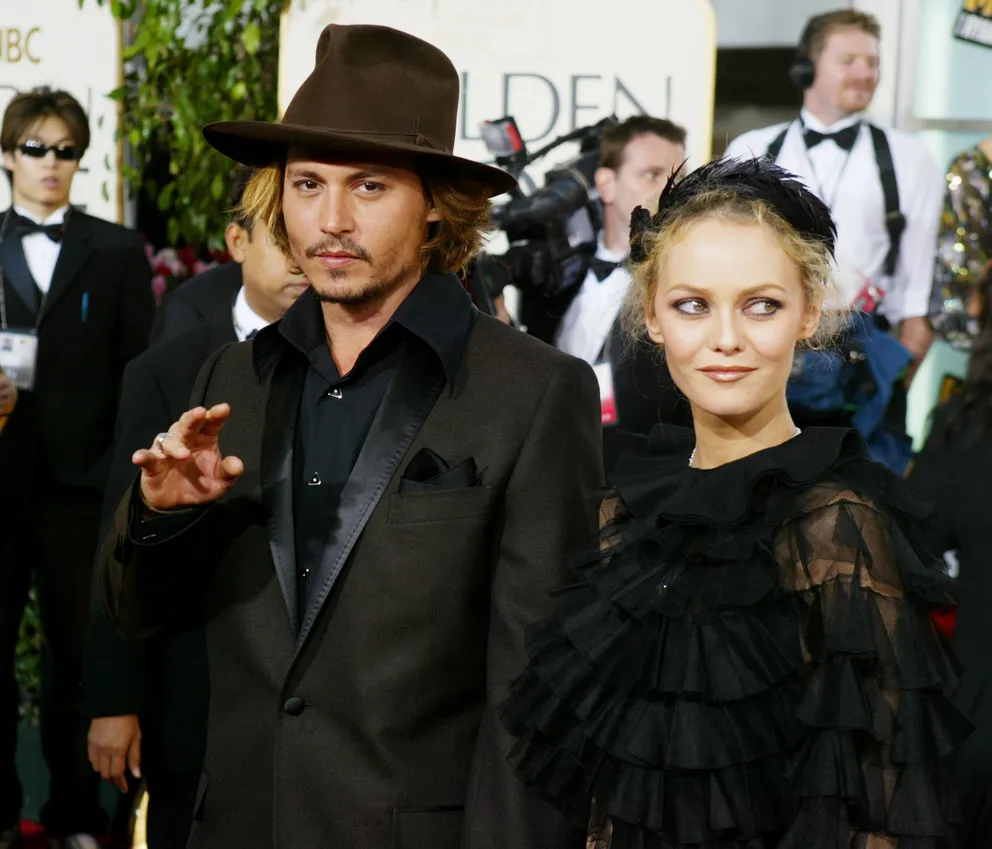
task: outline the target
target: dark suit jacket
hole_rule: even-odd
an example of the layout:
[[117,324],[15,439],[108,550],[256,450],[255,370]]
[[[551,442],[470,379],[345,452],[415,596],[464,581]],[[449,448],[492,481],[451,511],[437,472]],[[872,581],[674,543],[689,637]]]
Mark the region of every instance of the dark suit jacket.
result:
[[612,329],[605,347],[605,358],[611,362],[618,419],[616,426],[604,427],[604,460],[607,471],[612,471],[628,443],[624,436],[631,434],[639,436],[646,435],[659,423],[670,424],[682,427],[692,427],[692,418],[689,402],[676,386],[665,362],[662,350],[648,339],[631,340],[617,322]]
[[[992,434],[985,428],[987,409],[967,410],[956,396],[934,411],[932,429],[923,450],[914,460],[907,477],[908,485],[936,505],[934,520],[926,527],[929,546],[937,555],[952,550],[956,552],[958,564],[958,606],[954,639],[956,654],[966,668],[992,677],[992,655],[989,650],[992,627],[989,612],[992,600],[992,537],[989,533],[989,496],[992,491]],[[992,693],[989,689],[990,723],[992,727]]]
[[[563,581],[569,554],[595,540],[600,472],[598,386],[588,366],[486,316],[478,316],[453,385],[442,390],[443,372],[415,354],[403,360],[377,415],[341,500],[336,532],[312,581],[316,589],[303,623],[297,621],[291,470],[295,421],[308,360],[288,347],[271,363],[263,354],[274,327],[261,332],[251,343],[228,347],[206,365],[195,389],[196,399],[207,405],[227,400],[234,411],[221,436],[221,451],[242,457],[246,471],[224,498],[171,531],[132,527],[134,500],[123,500],[102,557],[102,589],[109,616],[125,633],[140,637],[202,605],[207,630],[211,691],[208,751],[189,844],[196,849],[298,849],[303,846],[378,849],[582,849],[585,839],[524,790],[506,762],[511,743],[495,714],[510,682],[526,665],[525,630],[553,609],[549,591]],[[473,457],[483,476],[478,486],[422,492],[399,492],[409,460],[426,447],[454,465]]]
[[130,363],[124,372],[120,405],[115,428],[113,456],[105,494],[102,530],[105,534],[111,524],[116,507],[135,479],[137,471],[131,462],[132,453],[139,448],[147,448],[157,433],[164,431],[184,412],[190,408],[190,398],[198,373],[211,354],[226,345],[237,341],[229,310],[226,315],[222,313],[209,323],[202,323],[172,339],[149,349]]
[[10,328],[38,327],[39,344],[35,391],[23,393],[0,441],[0,481],[19,480],[20,493],[39,480],[51,477],[65,485],[103,489],[109,471],[115,418],[124,366],[146,348],[154,307],[149,265],[140,234],[73,209],[68,218],[58,263],[39,319],[37,289],[26,263],[20,239],[7,237],[0,246],[0,264],[4,272],[3,290]]
[[188,280],[166,296],[161,306],[156,313],[151,332],[150,345],[156,345],[174,338],[198,327],[219,321],[230,320],[231,311],[242,284],[242,269],[240,264],[232,261],[212,268]]
[[[184,845],[192,814],[192,801],[202,766],[209,694],[205,640],[202,624],[170,628],[147,642],[126,642],[108,621],[99,600],[99,580],[95,584],[92,620],[84,667],[84,709],[91,718],[139,714],[142,728],[143,773],[156,800],[156,812],[148,822],[150,845]],[[237,341],[230,317],[202,325],[143,353],[125,368],[121,402],[116,425],[113,461],[105,495],[101,538],[107,533],[117,506],[137,477],[130,457],[136,449],[149,446],[156,434],[167,429],[188,408],[197,373],[212,353],[225,345]],[[179,790],[191,782],[188,809],[178,809],[186,796]]]
[[992,808],[989,800],[992,784],[992,655],[989,650],[992,628],[989,612],[992,601],[992,542],[989,532],[989,497],[992,490],[992,435],[987,426],[988,404],[967,411],[958,396],[934,411],[932,430],[922,451],[915,459],[907,478],[908,486],[935,504],[935,518],[924,530],[931,551],[938,554],[953,550],[958,561],[956,626],[953,641],[956,655],[964,669],[955,697],[976,724],[976,730],[955,755],[954,778],[962,791],[970,831],[968,840],[960,845],[977,848],[992,845]]
[[[84,693],[87,715],[95,717],[140,714],[144,725],[168,716],[182,722],[184,716],[197,717],[205,704],[202,681],[192,681],[187,673],[190,667],[197,670],[206,665],[189,656],[195,638],[169,639],[138,643],[125,641],[107,620],[97,592],[94,605],[92,632],[87,650]],[[155,346],[130,363],[124,372],[124,382],[114,441],[114,455],[104,501],[101,539],[108,532],[118,504],[134,483],[136,472],[130,456],[139,448],[148,448],[157,433],[165,430],[189,408],[193,385],[202,366],[217,349],[237,340],[230,320],[202,325],[166,343]],[[163,692],[175,703],[176,711],[165,710]],[[150,663],[155,671],[151,677],[145,675]]]
[[[603,428],[603,450],[605,467],[608,477],[619,458],[635,440],[628,439],[630,435],[647,435],[656,424],[665,423],[685,427],[692,426],[691,412],[688,401],[675,385],[660,350],[648,340],[632,341],[617,321],[613,327],[604,347],[603,359],[611,363],[618,422]],[[529,333],[549,344],[553,344],[563,317],[581,288],[581,283],[547,300],[527,293],[522,299],[521,320]]]

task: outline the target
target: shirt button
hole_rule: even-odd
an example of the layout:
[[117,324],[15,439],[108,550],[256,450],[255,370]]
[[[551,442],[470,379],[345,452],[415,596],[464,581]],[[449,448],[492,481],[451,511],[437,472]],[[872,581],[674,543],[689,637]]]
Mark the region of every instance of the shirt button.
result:
[[289,715],[295,717],[301,715],[305,709],[305,704],[302,698],[295,696],[288,698],[284,705],[284,711]]

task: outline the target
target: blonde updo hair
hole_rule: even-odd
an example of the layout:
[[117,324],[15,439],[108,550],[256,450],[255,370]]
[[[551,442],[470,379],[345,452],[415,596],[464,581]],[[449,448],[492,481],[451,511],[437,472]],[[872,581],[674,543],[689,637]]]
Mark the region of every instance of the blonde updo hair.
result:
[[802,343],[804,347],[818,349],[828,345],[843,323],[844,313],[835,306],[840,303],[839,290],[834,278],[831,247],[822,240],[801,234],[764,199],[743,196],[728,187],[717,187],[697,193],[680,206],[677,215],[669,216],[657,230],[649,230],[634,236],[639,242],[639,250],[633,253],[641,260],[629,263],[633,284],[622,311],[622,326],[634,342],[646,340],[647,336],[646,320],[653,314],[656,294],[670,250],[685,237],[690,229],[704,220],[714,219],[744,226],[758,226],[771,230],[781,248],[798,268],[808,309],[821,308],[829,304],[831,308],[823,310],[818,328],[813,336]]

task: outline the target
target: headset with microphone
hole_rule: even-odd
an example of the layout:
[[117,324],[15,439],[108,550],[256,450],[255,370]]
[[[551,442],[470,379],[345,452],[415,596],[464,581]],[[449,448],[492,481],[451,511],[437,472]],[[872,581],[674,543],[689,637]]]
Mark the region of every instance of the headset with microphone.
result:
[[788,72],[791,80],[800,92],[804,92],[812,86],[815,78],[815,65],[810,52],[812,39],[822,25],[825,15],[818,15],[809,19],[803,30],[796,50],[796,54]]
[[800,93],[803,93],[813,85],[815,77],[815,64],[811,54],[812,42],[822,31],[828,18],[831,17],[832,13],[826,13],[811,17],[806,24],[800,37],[795,56],[788,72],[790,78]]

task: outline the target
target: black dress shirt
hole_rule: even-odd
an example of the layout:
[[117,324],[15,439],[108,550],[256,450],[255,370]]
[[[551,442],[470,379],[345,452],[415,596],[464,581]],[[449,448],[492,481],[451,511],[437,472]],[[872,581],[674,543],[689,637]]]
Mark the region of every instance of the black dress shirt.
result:
[[403,302],[387,325],[361,353],[351,371],[342,377],[331,355],[319,301],[310,291],[286,315],[279,326],[279,334],[310,361],[301,395],[294,450],[294,500],[297,595],[301,621],[309,599],[309,577],[318,566],[333,531],[342,491],[355,465],[375,417],[405,352],[412,346],[424,346],[436,356],[430,358],[443,373],[450,388],[477,313],[461,285],[453,275],[428,273]]
[[[331,356],[320,303],[313,289],[306,290],[280,321],[259,331],[252,343],[255,368],[261,378],[282,355],[303,355],[309,362],[300,402],[294,445],[294,527],[297,573],[297,599],[301,613],[305,611],[309,592],[306,579],[319,564],[330,536],[335,530],[340,496],[360,453],[373,422],[403,356],[414,346],[425,346],[431,355],[428,359],[440,369],[450,393],[465,349],[479,312],[455,275],[428,272],[403,302],[390,320],[360,355],[352,371],[341,377]],[[149,540],[177,534],[197,520],[204,507],[191,508],[149,517],[140,502],[139,486],[133,487],[131,540]]]

